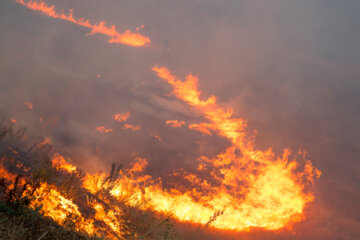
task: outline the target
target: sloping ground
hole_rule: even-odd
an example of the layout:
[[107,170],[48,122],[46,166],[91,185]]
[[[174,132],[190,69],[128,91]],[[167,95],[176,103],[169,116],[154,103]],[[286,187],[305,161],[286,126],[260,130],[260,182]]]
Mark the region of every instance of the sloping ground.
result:
[[[59,225],[51,219],[46,217],[41,216],[28,209],[29,210],[18,212],[14,212],[8,213],[4,212],[4,205],[2,205],[3,209],[0,213],[0,239],[3,240],[48,240],[62,240],[66,239],[79,240],[90,240],[101,239],[99,238],[92,238],[76,232],[70,229],[65,228]],[[10,206],[7,207],[10,209]]]
[[96,239],[136,239],[151,240],[155,239],[170,240],[174,238],[173,227],[169,217],[157,215],[150,209],[145,207],[146,200],[140,199],[132,205],[127,204],[129,200],[133,195],[129,188],[123,189],[130,192],[122,198],[118,199],[111,196],[110,192],[114,186],[114,182],[120,175],[120,167],[113,164],[111,174],[99,173],[106,180],[98,186],[98,190],[92,192],[82,187],[84,176],[82,172],[66,162],[62,157],[54,157],[54,147],[43,138],[28,136],[23,128],[15,126],[8,121],[0,122],[0,240],[7,239]]

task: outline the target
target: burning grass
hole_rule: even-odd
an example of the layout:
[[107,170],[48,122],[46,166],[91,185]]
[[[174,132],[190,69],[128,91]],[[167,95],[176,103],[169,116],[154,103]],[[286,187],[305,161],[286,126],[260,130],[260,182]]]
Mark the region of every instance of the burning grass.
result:
[[[118,43],[135,47],[141,47],[150,44],[150,40],[148,37],[144,36],[139,33],[139,28],[136,29],[136,32],[132,32],[129,30],[122,32],[118,32],[115,25],[108,27],[105,21],[100,22],[96,24],[91,23],[89,19],[79,18],[75,18],[73,15],[73,10],[70,10],[67,14],[63,11],[57,12],[54,5],[49,5],[43,1],[37,1],[31,0],[27,1],[21,0],[16,0],[14,1],[34,11],[40,12],[46,16],[57,19],[60,19],[71,22],[77,25],[82,26],[91,30],[91,32],[87,35],[100,34],[110,37],[109,43]],[[31,110],[33,107],[31,103],[25,103]],[[143,26],[140,27],[143,28]]]
[[8,122],[0,125],[0,144],[1,158],[0,171],[1,175],[0,188],[0,230],[1,236],[6,236],[10,239],[165,239],[173,239],[174,234],[170,217],[156,214],[148,207],[147,199],[138,196],[130,189],[123,189],[118,195],[114,196],[114,192],[119,191],[119,186],[116,185],[118,179],[125,178],[124,174],[129,174],[137,170],[139,166],[135,164],[131,170],[122,170],[120,166],[113,164],[110,174],[102,173],[91,175],[85,175],[77,168],[66,161],[64,157],[58,154],[54,154],[51,146],[40,146],[29,139],[26,135],[24,129],[14,129]]
[[233,109],[226,109],[216,101],[216,97],[212,96],[205,100],[200,99],[201,93],[197,85],[198,78],[189,74],[183,82],[171,74],[169,70],[163,67],[154,67],[153,71],[172,86],[174,95],[203,115],[206,121],[188,127],[206,134],[217,134],[229,140],[231,145],[212,159],[200,155],[198,169],[191,172],[174,172],[171,177],[180,177],[172,186],[169,179],[155,179],[143,172],[148,163],[144,158],[136,157],[130,168],[124,169],[113,164],[110,174],[100,172],[91,174],[82,172],[54,150],[49,141],[42,140],[38,143],[33,143],[30,147],[23,144],[18,147],[17,142],[24,142],[26,136],[21,128],[16,131],[4,125],[0,134],[4,154],[3,161],[4,165],[0,168],[6,181],[16,181],[16,174],[21,174],[29,183],[23,193],[29,191],[34,198],[29,203],[29,208],[36,209],[41,206],[40,213],[53,219],[60,225],[91,236],[96,236],[106,239],[173,239],[174,235],[169,215],[178,221],[222,230],[243,231],[258,229],[273,231],[286,228],[290,229],[293,224],[305,219],[304,210],[306,205],[314,200],[314,195],[309,189],[316,178],[322,173],[313,166],[309,160],[304,159],[305,155],[299,151],[301,161],[297,161],[296,156],[288,149],[284,149],[282,155],[275,154],[271,148],[264,151],[255,149],[253,138],[247,135],[245,119],[233,117]]

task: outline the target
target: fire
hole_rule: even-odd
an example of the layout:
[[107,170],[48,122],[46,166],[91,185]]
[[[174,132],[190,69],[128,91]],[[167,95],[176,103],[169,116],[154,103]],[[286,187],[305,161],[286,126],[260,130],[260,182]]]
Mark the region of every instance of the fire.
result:
[[114,114],[114,120],[115,120],[121,123],[125,123],[124,124],[122,128],[126,130],[127,129],[131,130],[132,131],[137,131],[141,129],[142,128],[138,125],[134,125],[126,123],[126,122],[130,117],[130,112],[127,112],[123,113],[118,113]]
[[[138,157],[129,170],[122,172],[121,177],[113,181],[113,187],[110,193],[116,198],[122,199],[130,194],[134,197],[127,203],[134,204],[141,199],[148,199],[146,207],[162,213],[170,213],[179,220],[211,226],[216,228],[243,231],[256,227],[271,230],[281,229],[305,218],[303,211],[306,204],[314,200],[313,194],[305,191],[306,183],[312,183],[313,179],[320,176],[320,171],[313,167],[310,161],[306,161],[302,171],[298,163],[290,158],[291,152],[286,149],[281,157],[277,157],[272,150],[262,151],[254,149],[253,143],[246,138],[245,129],[246,124],[244,120],[232,117],[232,111],[223,109],[216,102],[216,97],[211,97],[206,101],[199,99],[200,93],[196,84],[197,78],[189,75],[185,83],[173,77],[167,69],[156,67],[152,69],[173,86],[175,96],[192,106],[202,113],[208,122],[199,124],[199,129],[207,129],[208,133],[216,133],[229,139],[233,144],[214,159],[199,157],[199,175],[190,173],[174,174],[178,176],[183,174],[184,180],[193,184],[191,188],[170,188],[166,190],[162,187],[161,181],[156,181],[149,176],[143,173],[148,161]],[[108,184],[106,174],[87,174],[83,183],[84,188],[95,193]],[[211,179],[200,177],[202,173],[207,173]]]
[[134,125],[125,123],[123,127],[123,129],[128,129],[133,131],[137,131],[140,130],[141,127],[138,125]]
[[73,165],[68,163],[65,159],[64,157],[59,154],[55,154],[52,158],[52,165],[58,170],[63,170],[69,173],[73,173],[76,172],[77,169],[76,166]]
[[[270,148],[265,151],[255,149],[253,137],[246,136],[246,122],[241,118],[233,117],[233,109],[226,109],[216,102],[216,97],[212,96],[205,100],[200,99],[201,93],[198,89],[198,78],[189,74],[184,81],[179,80],[164,67],[153,67],[153,71],[172,86],[174,95],[203,116],[205,122],[190,124],[189,128],[205,134],[217,134],[229,140],[231,145],[212,159],[200,155],[197,171],[190,173],[184,171],[174,172],[172,177],[182,178],[175,186],[166,186],[162,183],[168,179],[155,179],[144,173],[148,163],[146,159],[137,157],[128,170],[113,166],[110,176],[102,172],[81,174],[77,167],[67,162],[63,156],[56,154],[51,158],[51,168],[71,177],[71,186],[75,180],[84,197],[77,199],[53,182],[41,182],[38,188],[28,187],[27,192],[33,191],[35,197],[31,202],[31,207],[36,208],[41,204],[41,213],[52,218],[61,225],[66,226],[70,218],[75,229],[91,235],[105,234],[111,239],[126,235],[127,230],[121,227],[124,223],[121,217],[124,212],[124,204],[145,210],[150,210],[163,214],[169,214],[180,221],[199,224],[225,230],[247,231],[253,228],[262,228],[268,230],[275,230],[290,226],[294,223],[304,219],[304,209],[308,203],[314,200],[314,195],[306,189],[322,173],[306,160],[303,165],[292,159],[292,153],[286,148],[281,156],[276,155]],[[8,172],[4,166],[0,165],[0,175],[9,181],[16,179],[16,175]],[[131,116],[128,112],[113,115],[116,121],[125,122]],[[139,130],[140,126],[124,123],[124,129]],[[96,130],[107,134],[113,130],[100,125]],[[166,123],[177,127],[186,123],[170,120]],[[85,213],[83,209],[90,209],[89,213]],[[157,134],[151,135],[160,140]],[[299,152],[304,157],[305,152]],[[14,184],[8,188],[15,188]]]
[[[75,229],[79,231],[84,231],[91,235],[94,231],[91,219],[85,219],[80,212],[77,205],[70,200],[64,197],[56,188],[56,186],[50,185],[44,182],[39,185],[39,187],[35,188],[30,185],[24,185],[25,181],[22,177],[19,184],[23,185],[24,190],[22,194],[24,196],[28,196],[32,195],[34,197],[29,206],[35,209],[41,206],[41,211],[44,215],[53,218],[57,222],[63,226],[68,216],[72,215],[77,220],[75,223]],[[9,189],[13,189],[15,187],[14,183],[17,175],[10,173],[1,163],[0,168],[1,178],[11,182]]]
[[104,133],[109,133],[113,131],[114,130],[110,128],[106,128],[105,126],[98,126],[94,129],[96,129],[96,131]]
[[211,130],[210,132],[211,128],[211,125],[208,123],[201,123],[197,124],[191,124],[187,127],[190,129],[198,131],[206,135],[212,135]]
[[276,157],[271,148],[266,151],[256,150],[252,141],[247,139],[245,131],[246,123],[243,119],[233,117],[233,109],[226,110],[217,104],[216,97],[212,96],[205,100],[200,99],[201,92],[197,88],[198,77],[189,74],[184,81],[179,80],[164,67],[153,67],[153,71],[173,87],[173,94],[202,114],[207,122],[191,125],[190,129],[198,130],[206,134],[216,133],[228,139],[233,144],[214,159],[200,158],[199,171],[211,173],[212,178],[219,183],[212,187],[207,180],[194,176],[195,183],[200,184],[202,191],[186,192],[179,194],[166,193],[152,187],[147,189],[151,199],[157,199],[157,205],[154,201],[154,208],[159,211],[170,211],[179,219],[204,224],[216,215],[215,219],[208,224],[212,226],[223,229],[246,230],[252,227],[259,227],[270,230],[280,229],[303,218],[303,210],[306,204],[314,199],[313,194],[305,192],[305,184],[320,176],[320,171],[315,168],[307,161],[303,171],[298,171],[299,167],[296,161],[289,159],[290,151],[285,149],[282,157]]
[[166,124],[174,128],[179,128],[186,124],[185,121],[172,120],[168,120],[167,119]]
[[90,20],[82,18],[76,19],[73,15],[73,10],[70,10],[68,14],[56,12],[54,5],[49,5],[42,1],[37,2],[32,0],[27,1],[21,0],[16,0],[14,1],[32,10],[41,12],[47,16],[54,18],[59,19],[65,20],[84,27],[91,29],[90,33],[88,35],[98,34],[102,34],[110,37],[108,43],[119,43],[135,47],[139,47],[144,46],[150,43],[150,39],[147,37],[142,35],[138,32],[140,28],[137,28],[137,32],[131,32],[129,29],[122,33],[118,32],[115,25],[108,27],[105,21],[100,22],[96,24],[91,24]]
[[124,113],[118,113],[114,115],[114,120],[118,121],[119,122],[126,122],[130,116],[130,112],[126,112]]
[[57,222],[63,226],[69,215],[75,216],[78,220],[75,224],[77,231],[83,230],[90,234],[94,231],[93,228],[93,221],[85,219],[80,212],[77,205],[70,200],[61,195],[61,193],[57,190],[55,186],[48,185],[47,183],[42,183],[39,188],[35,192],[36,200],[32,202],[31,207],[36,208],[41,204],[42,206],[41,210],[44,215],[53,218]]
[[8,170],[4,167],[3,163],[4,159],[1,159],[0,166],[0,176],[8,180],[10,180],[14,181],[16,177],[16,175],[7,171]]

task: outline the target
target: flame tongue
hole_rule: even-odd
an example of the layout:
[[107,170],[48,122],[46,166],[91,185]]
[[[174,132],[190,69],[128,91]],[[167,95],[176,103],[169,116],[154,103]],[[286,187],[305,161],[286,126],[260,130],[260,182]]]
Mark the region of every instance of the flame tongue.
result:
[[[232,117],[232,110],[225,110],[216,103],[216,98],[212,96],[204,101],[200,99],[200,92],[197,87],[198,78],[190,74],[185,81],[179,80],[164,67],[153,67],[153,71],[173,87],[173,94],[178,98],[202,113],[207,122],[189,126],[189,128],[209,134],[215,132],[231,141],[232,145],[225,152],[218,155],[215,159],[209,160],[204,157],[200,158],[199,170],[209,172],[212,178],[221,184],[212,187],[205,179],[197,179],[201,186],[209,191],[196,192],[197,202],[188,196],[194,195],[189,193],[173,198],[166,194],[161,194],[168,207],[169,202],[172,206],[166,209],[182,220],[188,220],[199,223],[206,223],[215,213],[220,212],[211,223],[212,226],[223,229],[247,230],[251,227],[259,227],[271,230],[282,228],[288,224],[301,219],[305,204],[313,200],[313,195],[304,193],[305,183],[312,180],[315,176],[321,174],[318,170],[313,168],[310,162],[306,162],[304,172],[297,172],[297,162],[289,160],[290,151],[285,150],[282,158],[276,158],[272,150],[262,151],[254,149],[252,142],[246,139],[245,129],[246,123],[243,119]],[[182,205],[186,215],[180,212],[178,204]]]
[[109,43],[119,43],[135,47],[139,47],[144,46],[150,43],[150,39],[147,37],[142,35],[138,32],[132,32],[128,30],[120,34],[116,29],[115,25],[108,27],[104,21],[97,24],[93,24],[88,20],[82,19],[84,18],[76,19],[73,16],[73,12],[71,9],[68,14],[60,13],[56,12],[54,6],[48,6],[45,2],[41,1],[39,2],[31,0],[26,2],[23,0],[15,0],[15,2],[25,6],[30,9],[35,11],[39,11],[50,17],[65,20],[84,27],[91,29],[91,31],[88,35],[98,34],[102,34],[110,37]]

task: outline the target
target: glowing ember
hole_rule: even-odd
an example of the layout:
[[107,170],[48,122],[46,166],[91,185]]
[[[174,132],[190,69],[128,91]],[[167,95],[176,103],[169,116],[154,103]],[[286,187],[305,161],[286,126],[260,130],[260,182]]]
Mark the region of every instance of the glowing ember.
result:
[[140,126],[138,125],[124,124],[123,129],[128,129],[134,131],[140,130]]
[[96,130],[96,131],[104,133],[109,133],[113,131],[113,129],[107,128],[104,126],[99,126],[95,128]]
[[168,120],[167,119],[166,124],[174,128],[179,128],[186,124],[185,121],[172,120]]
[[130,116],[130,112],[127,112],[123,113],[118,113],[114,115],[114,120],[118,121],[119,122],[123,122],[127,121]]
[[[32,10],[41,12],[47,16],[58,19],[62,19],[76,24],[88,28],[92,30],[88,35],[98,34],[102,34],[110,37],[109,43],[119,43],[135,47],[143,46],[150,43],[150,39],[142,35],[138,32],[131,32],[130,30],[126,30],[125,32],[121,33],[118,32],[115,25],[108,27],[104,21],[97,24],[90,23],[90,20],[86,20],[83,18],[75,19],[73,16],[73,10],[70,10],[68,14],[56,12],[54,6],[47,5],[45,2],[41,1],[37,2],[37,1],[30,0],[26,2],[23,0],[15,0],[15,2],[23,5]],[[137,27],[137,31],[140,29]]]

